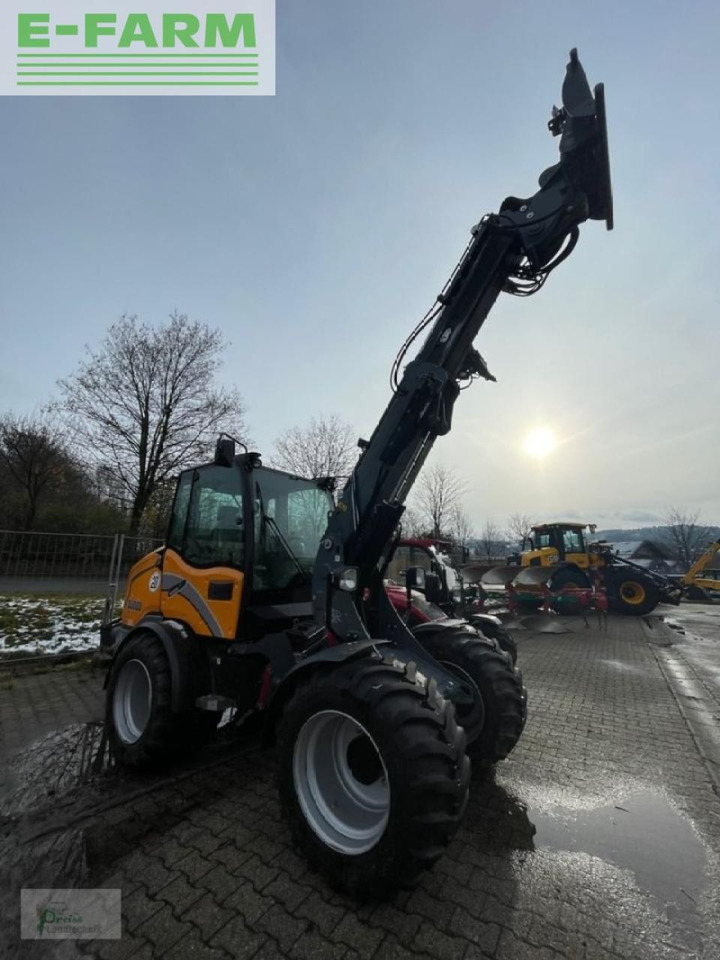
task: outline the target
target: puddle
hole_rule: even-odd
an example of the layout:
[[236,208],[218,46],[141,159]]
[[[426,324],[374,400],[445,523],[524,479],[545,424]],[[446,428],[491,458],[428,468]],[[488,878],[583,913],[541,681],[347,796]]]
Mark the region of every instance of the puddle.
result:
[[624,661],[612,659],[602,659],[597,662],[619,672],[635,675],[647,675],[648,671],[647,667],[628,663]]
[[697,928],[700,922],[698,905],[702,900],[707,883],[708,858],[705,849],[688,821],[662,796],[645,789],[628,795],[618,804],[576,811],[559,808],[553,813],[531,811],[530,816],[536,827],[535,843],[538,848],[587,854],[601,859],[633,874],[637,887],[648,894],[658,903],[669,920],[679,920],[689,927]]
[[549,614],[539,613],[512,618],[504,622],[504,626],[511,631],[518,630],[525,630],[538,633],[555,634],[566,634],[575,632],[567,618]]

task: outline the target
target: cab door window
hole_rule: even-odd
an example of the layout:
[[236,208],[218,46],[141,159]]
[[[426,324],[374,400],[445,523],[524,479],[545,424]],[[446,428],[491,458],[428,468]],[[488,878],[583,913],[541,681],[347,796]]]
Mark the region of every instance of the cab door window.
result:
[[176,491],[166,542],[168,547],[180,553],[182,552],[184,534],[188,511],[193,478],[193,471],[186,471],[180,475]]
[[407,545],[398,545],[388,566],[386,572],[386,577],[395,583],[400,584],[405,584],[405,572],[411,564],[410,559],[410,547]]
[[396,583],[404,585],[406,581],[406,573],[409,567],[420,567],[427,572],[432,572],[432,558],[426,550],[415,545],[399,544],[396,549],[386,571],[386,577]]
[[244,562],[244,542],[243,511],[240,474],[236,469],[220,466],[210,466],[195,471],[181,554],[188,563],[196,566],[230,566],[242,569]]
[[563,533],[563,545],[565,553],[582,553],[585,551],[582,531],[578,529],[566,529]]

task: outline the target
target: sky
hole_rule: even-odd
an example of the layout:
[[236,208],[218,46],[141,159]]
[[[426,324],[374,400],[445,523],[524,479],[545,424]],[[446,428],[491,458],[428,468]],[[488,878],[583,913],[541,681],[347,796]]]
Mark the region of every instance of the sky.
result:
[[[278,0],[276,97],[1,97],[3,149],[0,155],[0,412],[32,413],[57,395],[57,384],[123,312],[160,324],[176,309],[220,329],[228,342],[219,381],[242,391],[254,444],[267,454],[283,430],[335,412],[368,437],[389,399],[388,372],[402,340],[438,294],[468,240],[470,227],[509,195],[530,196],[539,175],[557,157],[557,143],[545,129],[550,109],[559,99],[569,48],[576,45],[591,84],[606,83],[616,230],[587,222],[575,252],[530,300],[501,296],[475,343],[499,382],[481,382],[459,396],[451,435],[438,439],[430,462],[449,464],[468,482],[465,506],[476,527],[520,511],[536,519],[580,518],[606,527],[652,525],[674,503],[720,524],[720,328],[715,289],[720,241],[715,212],[719,184],[719,9],[714,3],[580,2],[377,0]],[[544,460],[527,456],[522,441],[538,426],[552,430],[560,442]]]

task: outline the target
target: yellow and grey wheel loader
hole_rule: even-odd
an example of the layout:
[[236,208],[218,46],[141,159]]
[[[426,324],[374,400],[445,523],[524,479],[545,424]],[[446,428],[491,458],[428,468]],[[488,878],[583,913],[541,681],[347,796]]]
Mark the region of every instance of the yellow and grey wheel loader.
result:
[[661,602],[678,605],[683,592],[682,586],[675,581],[647,569],[614,553],[610,544],[603,541],[592,541],[585,533],[594,534],[597,525],[572,522],[554,522],[535,525],[521,552],[513,557],[507,566],[495,568],[482,576],[481,585],[487,593],[509,591],[518,605],[528,607],[539,607],[546,599],[557,612],[575,612],[583,597],[598,587],[604,591],[610,610],[627,615],[641,616],[650,613]]
[[[391,398],[335,504],[326,484],[267,469],[259,457],[223,437],[212,462],[180,474],[166,545],[140,561],[130,573],[121,617],[104,628],[103,641],[114,654],[107,681],[106,718],[109,741],[121,764],[152,767],[211,732],[224,711],[263,717],[267,741],[277,743],[280,798],[295,841],[309,861],[347,892],[376,898],[414,880],[443,853],[459,825],[468,797],[470,758],[483,764],[509,752],[522,731],[526,713],[525,688],[509,657],[471,625],[453,622],[414,636],[385,592],[384,573],[410,490],[437,437],[450,432],[453,407],[462,387],[479,378],[493,380],[473,342],[501,292],[524,297],[537,292],[578,243],[580,225],[590,218],[613,224],[603,85],[591,90],[574,49],[563,85],[561,109],[554,109],[548,128],[560,140],[559,159],[539,176],[539,188],[531,197],[509,197],[476,224],[465,252],[435,304],[407,339],[393,366]],[[502,710],[502,744],[487,744],[493,708]],[[419,587],[422,570],[405,571],[408,590]],[[413,360],[405,361],[413,342],[421,343]]]

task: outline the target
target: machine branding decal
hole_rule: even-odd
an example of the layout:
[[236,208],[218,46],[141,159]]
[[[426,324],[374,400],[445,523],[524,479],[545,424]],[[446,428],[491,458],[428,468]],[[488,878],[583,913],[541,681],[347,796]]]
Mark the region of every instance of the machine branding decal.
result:
[[151,575],[148,585],[149,592],[156,592],[160,586],[161,580],[161,574],[157,571]]
[[223,637],[222,628],[203,598],[193,585],[183,578],[174,574],[164,573],[162,577],[162,590],[175,595],[180,595],[190,603],[207,626],[213,636]]

